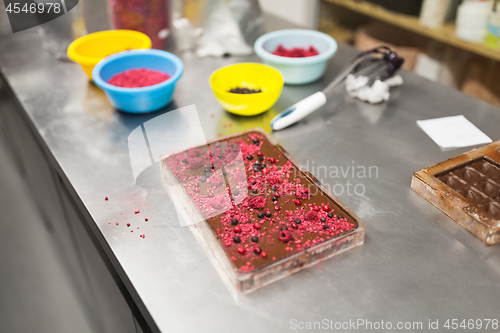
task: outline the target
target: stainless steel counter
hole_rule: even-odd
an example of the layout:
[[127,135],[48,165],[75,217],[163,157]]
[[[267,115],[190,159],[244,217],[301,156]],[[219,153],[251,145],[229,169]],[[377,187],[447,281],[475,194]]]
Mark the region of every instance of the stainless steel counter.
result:
[[[422,322],[425,331],[429,320],[439,319],[441,329],[446,319],[463,319],[500,318],[500,246],[487,246],[410,190],[410,181],[413,172],[461,153],[469,149],[442,151],[416,126],[416,120],[463,114],[494,140],[499,139],[500,109],[404,71],[404,86],[393,89],[389,103],[371,106],[342,96],[291,128],[272,134],[279,143],[328,185],[343,184],[345,191],[339,194],[340,186],[334,188],[341,200],[366,222],[367,233],[364,245],[250,294],[233,299],[188,228],[180,228],[172,201],[161,188],[159,174],[150,176],[144,187],[137,186],[132,175],[126,138],[134,128],[165,111],[192,104],[197,106],[207,140],[257,126],[269,131],[269,121],[275,113],[323,87],[356,51],[342,43],[337,54],[330,63],[324,80],[305,86],[286,86],[277,104],[265,114],[249,118],[233,116],[218,106],[208,84],[208,77],[218,67],[234,62],[259,60],[255,56],[221,59],[201,59],[184,55],[185,72],[177,87],[173,103],[166,109],[154,114],[135,116],[113,110],[102,92],[90,83],[78,65],[54,60],[41,47],[37,34],[28,31],[0,37],[0,63],[2,74],[17,98],[42,146],[51,157],[51,162],[74,197],[92,217],[97,239],[151,328],[167,332],[275,332],[292,331],[290,321],[312,322],[327,319],[340,322],[361,319],[377,322]],[[325,174],[318,166],[336,167],[373,166],[371,178]],[[347,182],[364,185],[365,195],[348,195]]]

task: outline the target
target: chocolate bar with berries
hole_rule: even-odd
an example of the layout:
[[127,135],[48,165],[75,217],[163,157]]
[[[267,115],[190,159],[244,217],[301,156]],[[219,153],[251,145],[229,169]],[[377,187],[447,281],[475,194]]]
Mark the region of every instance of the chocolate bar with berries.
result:
[[365,230],[364,223],[323,186],[317,179],[298,164],[281,146],[276,144],[265,132],[257,129],[235,135],[162,158],[162,170],[171,195],[182,218],[186,224],[192,224],[192,229],[209,252],[223,277],[240,292],[249,292],[326,258],[363,243]]

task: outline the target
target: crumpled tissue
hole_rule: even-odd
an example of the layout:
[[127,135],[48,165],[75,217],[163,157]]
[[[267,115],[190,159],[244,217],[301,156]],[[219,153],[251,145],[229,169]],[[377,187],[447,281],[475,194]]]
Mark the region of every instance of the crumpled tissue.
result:
[[376,79],[371,86],[367,86],[370,80],[367,76],[356,76],[349,74],[346,78],[346,90],[349,96],[360,99],[362,101],[372,104],[376,104],[388,100],[390,96],[390,88],[396,86],[403,85],[403,80],[399,74],[383,81]]

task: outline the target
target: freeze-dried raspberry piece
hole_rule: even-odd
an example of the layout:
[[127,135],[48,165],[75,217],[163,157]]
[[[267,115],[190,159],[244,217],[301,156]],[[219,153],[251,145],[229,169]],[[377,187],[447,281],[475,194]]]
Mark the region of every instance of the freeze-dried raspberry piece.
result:
[[290,241],[293,237],[292,233],[288,230],[281,230],[278,237],[281,242],[285,242],[286,243]]
[[277,176],[271,176],[269,179],[269,183],[271,186],[274,185],[278,185],[282,183],[282,181],[281,177]]
[[190,160],[189,158],[188,164],[190,169],[196,169],[201,168],[204,164],[204,160],[201,158],[191,158]]
[[221,176],[220,175],[216,175],[209,178],[208,182],[214,186],[216,187],[219,186],[223,184],[223,180]]
[[214,197],[210,199],[209,198],[208,204],[215,209],[220,210],[228,206],[227,200],[225,196],[223,195],[218,195]]
[[261,209],[265,207],[265,204],[266,200],[264,197],[260,196],[253,197],[255,198],[250,199],[249,204],[250,207],[256,209]]
[[310,211],[305,214],[305,219],[309,221],[316,221],[318,218],[318,214],[314,211]]
[[309,189],[305,187],[301,186],[299,186],[296,191],[296,197],[299,199],[307,199],[310,197],[310,193],[311,194]]

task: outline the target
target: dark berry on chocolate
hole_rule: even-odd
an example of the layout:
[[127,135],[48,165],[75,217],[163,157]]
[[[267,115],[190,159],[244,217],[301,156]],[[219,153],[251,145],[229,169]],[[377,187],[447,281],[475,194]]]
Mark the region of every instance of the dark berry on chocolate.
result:
[[260,172],[261,169],[259,167],[255,166],[254,168],[253,166],[253,171],[256,172]]
[[207,179],[205,178],[207,177],[201,177],[200,180],[202,183],[205,183]]
[[267,166],[266,164],[262,164],[262,166],[261,166],[263,169],[268,167]]
[[237,225],[239,221],[235,218],[234,217],[231,221],[232,226],[233,225]]
[[301,224],[301,219],[299,218],[295,218],[294,222],[298,224]]
[[260,191],[256,188],[251,191],[255,194],[256,194]]
[[279,229],[282,230],[287,230],[289,229],[285,226],[283,226]]
[[240,243],[241,241],[240,237],[238,236],[234,236],[233,238],[233,242],[236,243]]
[[187,158],[183,158],[182,161],[182,162],[187,164],[188,162]]
[[252,242],[257,243],[259,240],[258,236],[253,236],[251,239]]
[[262,156],[260,156],[259,159],[259,161],[262,161],[260,162],[264,161],[264,157]]
[[261,219],[264,218],[265,214],[263,212],[259,212],[257,216],[257,217]]
[[272,215],[270,211],[266,211],[265,216],[267,217],[271,217]]
[[277,190],[277,186],[275,185],[274,184],[271,188],[272,191],[276,191]]
[[256,137],[254,140],[253,138],[253,143],[256,145],[260,144],[259,143],[259,141]]
[[343,217],[343,215],[339,214],[337,216],[338,219],[342,219]]
[[254,163],[255,166],[259,166],[260,167],[261,166],[261,162],[258,162],[258,161]]
[[250,154],[245,157],[249,160],[252,160],[253,158],[254,157]]
[[279,199],[275,196],[273,196],[272,199],[273,202],[278,200]]
[[323,225],[323,229],[325,230],[329,228],[328,227],[327,225]]
[[333,213],[329,212],[331,213],[327,213],[329,214],[327,215],[329,218],[333,218]]
[[322,217],[321,220],[321,222],[326,222],[326,218]]

